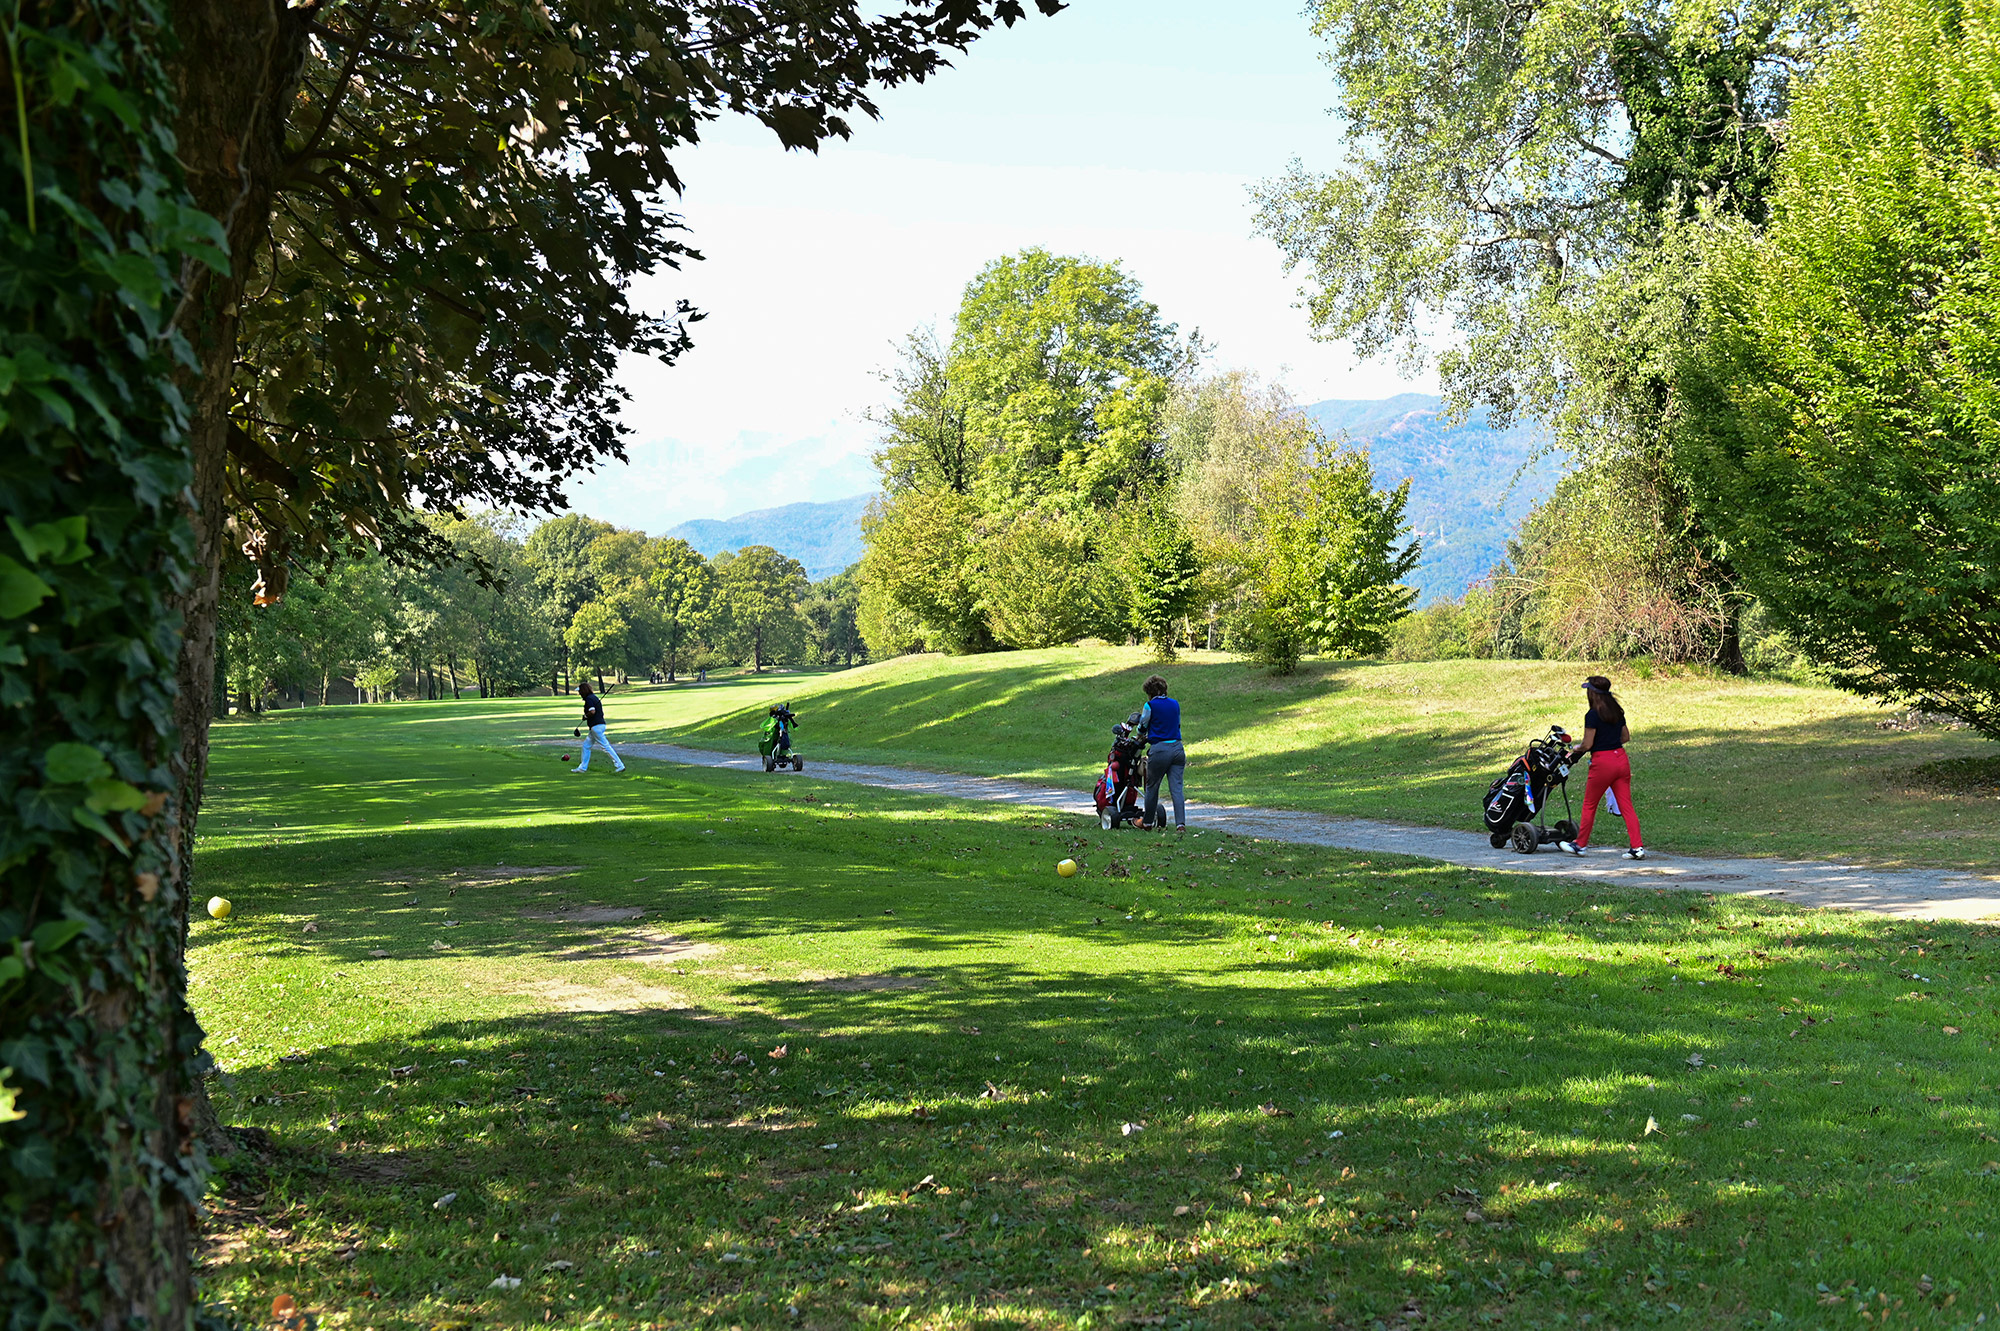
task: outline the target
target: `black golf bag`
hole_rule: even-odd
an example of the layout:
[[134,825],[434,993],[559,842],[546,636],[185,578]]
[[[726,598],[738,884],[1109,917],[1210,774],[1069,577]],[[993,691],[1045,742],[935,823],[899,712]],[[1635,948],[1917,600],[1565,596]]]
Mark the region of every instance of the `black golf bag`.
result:
[[[1484,801],[1483,816],[1490,843],[1496,849],[1511,845],[1519,853],[1532,853],[1542,845],[1577,837],[1566,782],[1572,766],[1568,757],[1572,738],[1559,726],[1552,726],[1548,736],[1530,742],[1526,751],[1489,788]],[[1550,829],[1544,821],[1548,799],[1559,788],[1567,816]]]

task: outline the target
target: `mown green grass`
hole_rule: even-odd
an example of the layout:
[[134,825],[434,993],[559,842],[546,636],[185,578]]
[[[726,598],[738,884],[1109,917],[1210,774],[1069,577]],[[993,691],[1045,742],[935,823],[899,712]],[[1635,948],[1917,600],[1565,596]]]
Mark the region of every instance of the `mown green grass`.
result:
[[[2000,862],[2000,788],[1938,781],[1923,765],[1991,758],[1995,746],[1969,731],[1884,732],[1875,724],[1890,713],[1842,692],[1766,679],[1742,680],[1682,671],[1616,679],[1631,719],[1635,793],[1648,843],[1685,853],[1857,858],[1875,864],[1991,869]],[[1574,663],[1465,661],[1410,664],[1307,662],[1294,677],[1276,678],[1237,658],[1199,652],[1164,670],[1184,708],[1189,790],[1195,798],[1475,829],[1486,786],[1525,744],[1559,722],[1581,737],[1583,674],[1599,668]],[[1140,680],[1157,669],[1139,649],[1060,649],[956,658],[911,656],[797,683],[787,693],[801,713],[798,741],[806,755],[1035,779],[1087,790],[1094,781],[1114,724],[1141,703]],[[698,721],[655,723],[654,734],[708,747],[751,749],[762,705]]]
[[[217,1183],[205,1290],[253,1318],[286,1293],[331,1327],[1366,1326],[1730,1326],[1874,1322],[1965,1327],[1998,1311],[1991,1253],[2000,1222],[2000,1096],[1992,1084],[2000,939],[1991,927],[1911,924],[1688,894],[1622,892],[1221,837],[1109,836],[1057,816],[757,775],[633,765],[629,775],[567,776],[554,753],[479,738],[534,719],[536,704],[511,705],[511,723],[439,704],[300,714],[218,730],[197,871],[237,912],[192,931],[193,998],[225,1074],[212,1085],[224,1121],[270,1132],[262,1161],[239,1155]],[[645,908],[644,921],[590,925],[538,917],[586,906]],[[711,951],[640,958],[665,935]]]

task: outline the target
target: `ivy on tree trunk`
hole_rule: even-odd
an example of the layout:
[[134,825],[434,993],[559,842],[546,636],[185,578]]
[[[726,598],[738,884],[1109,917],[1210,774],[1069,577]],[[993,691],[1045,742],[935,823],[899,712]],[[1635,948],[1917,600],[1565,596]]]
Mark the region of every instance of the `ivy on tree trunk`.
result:
[[6,1328],[184,1326],[195,1311],[189,1255],[206,1162],[192,1122],[200,1033],[185,1003],[183,940],[189,861],[177,713],[210,705],[207,675],[192,699],[176,691],[181,603],[199,594],[199,550],[183,504],[193,475],[175,371],[193,372],[181,291],[185,275],[224,262],[214,221],[190,205],[173,152],[171,86],[159,62],[165,14],[153,0],[101,0],[88,7],[24,0],[5,18],[0,75],[17,122],[0,139],[0,674],[0,1101],[0,1321]]

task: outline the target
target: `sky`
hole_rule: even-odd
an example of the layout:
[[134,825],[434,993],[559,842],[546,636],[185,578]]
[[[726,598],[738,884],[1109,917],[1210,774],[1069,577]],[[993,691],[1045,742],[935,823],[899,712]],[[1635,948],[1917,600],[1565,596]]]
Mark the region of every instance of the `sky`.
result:
[[1250,187],[1298,158],[1322,170],[1338,164],[1342,150],[1330,79],[1297,0],[1075,0],[1067,11],[984,36],[933,80],[880,95],[882,117],[812,154],[784,151],[760,124],[722,121],[675,163],[687,187],[677,206],[706,261],[638,281],[634,298],[657,310],[685,297],[706,312],[693,349],[671,367],[636,359],[624,364],[630,460],[573,482],[569,496],[578,510],[656,535],[683,521],[873,490],[872,429],[863,414],[886,396],[879,377],[904,334],[926,323],[948,328],[964,284],[990,259],[1031,246],[1123,263],[1168,320],[1214,344],[1213,369],[1245,368],[1284,382],[1301,402],[1434,390],[1430,381],[1402,379],[1390,360],[1359,361],[1347,347],[1314,341],[1276,246],[1253,235]]

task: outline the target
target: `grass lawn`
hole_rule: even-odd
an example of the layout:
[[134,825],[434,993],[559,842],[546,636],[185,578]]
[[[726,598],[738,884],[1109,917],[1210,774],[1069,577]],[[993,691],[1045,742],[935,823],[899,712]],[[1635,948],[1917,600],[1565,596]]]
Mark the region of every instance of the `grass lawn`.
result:
[[943,803],[794,777],[659,768],[568,777],[554,752],[505,740],[567,724],[568,701],[336,708],[219,727],[197,861],[202,889],[232,898],[235,917],[192,929],[193,998],[224,1072],[212,1085],[224,1121],[270,1133],[217,1179],[204,1288],[254,1321],[283,1293],[333,1327],[1296,1326],[1972,1325],[1999,1312],[2000,1092],[1993,1086],[2000,934],[1988,926],[1907,924],[1687,894],[1570,888],[1419,862],[1200,835],[1175,844],[1002,806]]
[[[1635,795],[1649,845],[1673,852],[1859,858],[1872,863],[1992,870],[2000,861],[2000,748],[1969,731],[1890,732],[1876,726],[1891,713],[1837,690],[1683,673],[1615,681],[1631,716]],[[1476,829],[1486,786],[1529,740],[1559,722],[1581,737],[1583,664],[1546,662],[1306,663],[1294,677],[1276,678],[1237,658],[1197,652],[1165,671],[1185,709],[1190,791],[1196,798]],[[1088,791],[1100,769],[1112,725],[1143,701],[1138,683],[1156,668],[1141,649],[1060,649],[956,658],[910,657],[793,684],[788,694],[802,715],[797,742],[805,755],[1037,779]],[[652,723],[656,735],[711,747],[753,750],[762,705],[706,719]],[[1937,765],[1985,777],[1977,781],[1939,781]]]

